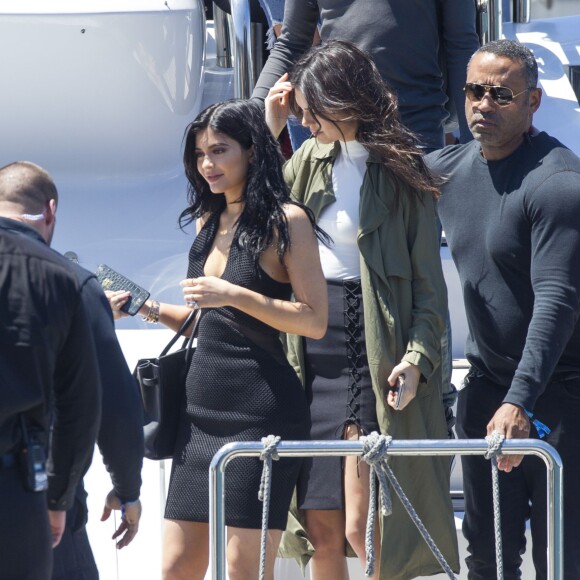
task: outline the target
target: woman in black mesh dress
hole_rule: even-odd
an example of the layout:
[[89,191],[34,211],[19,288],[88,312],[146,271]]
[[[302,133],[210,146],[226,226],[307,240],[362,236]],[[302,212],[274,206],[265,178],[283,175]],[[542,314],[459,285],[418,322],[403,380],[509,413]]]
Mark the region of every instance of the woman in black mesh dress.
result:
[[[189,184],[188,207],[179,218],[182,226],[196,220],[197,235],[189,254],[188,278],[181,283],[187,307],[148,301],[142,309],[146,316],[176,330],[196,303],[201,309],[198,342],[186,384],[186,405],[180,420],[166,507],[163,556],[164,578],[204,578],[208,563],[208,468],[213,455],[228,441],[257,441],[272,433],[288,440],[309,439],[310,422],[308,404],[299,379],[285,357],[279,337],[279,332],[295,333],[317,339],[325,334],[328,314],[327,295],[316,239],[326,237],[315,225],[311,212],[290,199],[282,174],[282,162],[277,144],[267,127],[260,107],[249,101],[236,100],[210,106],[186,129],[184,163]],[[258,578],[262,503],[257,500],[262,466],[258,458],[240,458],[229,463],[226,475],[226,523],[228,527],[227,554],[230,580]],[[275,558],[302,460],[284,459],[274,464],[268,538],[267,578],[272,579]],[[118,294],[117,302],[111,301],[115,310],[127,295]]]

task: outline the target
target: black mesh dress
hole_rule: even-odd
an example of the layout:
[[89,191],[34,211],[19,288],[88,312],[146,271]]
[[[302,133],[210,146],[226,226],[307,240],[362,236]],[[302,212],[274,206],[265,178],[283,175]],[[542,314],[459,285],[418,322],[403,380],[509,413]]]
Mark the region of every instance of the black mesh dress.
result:
[[[186,383],[187,406],[181,415],[165,513],[165,518],[201,522],[208,522],[208,468],[213,455],[226,443],[237,441],[257,441],[270,434],[279,435],[286,440],[303,440],[309,438],[310,418],[305,394],[296,373],[286,361],[277,330],[232,307],[205,309],[199,326],[198,343]],[[226,524],[233,527],[261,529],[262,503],[257,499],[263,463],[257,458],[236,458],[229,463],[225,471]],[[232,244],[222,279],[273,298],[290,299],[291,285],[275,281],[259,268],[255,268],[250,254]],[[271,505],[269,527],[273,529],[285,529],[289,505],[303,460],[284,458],[273,463]],[[190,249],[188,277],[202,277],[205,262],[214,240],[219,222],[219,211],[207,221]]]

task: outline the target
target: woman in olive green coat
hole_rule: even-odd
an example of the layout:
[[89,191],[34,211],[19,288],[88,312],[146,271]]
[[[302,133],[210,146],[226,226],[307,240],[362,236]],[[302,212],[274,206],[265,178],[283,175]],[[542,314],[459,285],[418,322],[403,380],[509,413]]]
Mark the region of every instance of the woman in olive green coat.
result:
[[[440,394],[440,344],[447,307],[447,295],[441,267],[434,204],[438,191],[424,165],[414,137],[399,123],[395,100],[368,56],[348,42],[333,41],[311,50],[271,89],[266,102],[267,121],[273,133],[278,135],[291,108],[315,136],[304,143],[285,166],[285,176],[295,198],[306,204],[335,242],[331,248],[321,247],[321,258],[329,289],[330,316],[327,337],[319,342],[295,336],[287,337],[288,355],[311,396],[312,434],[313,439],[359,438],[360,434],[376,429],[397,439],[446,439],[447,429]],[[368,502],[368,467],[351,457],[338,464],[316,460],[298,484],[298,519],[305,528],[309,542],[302,532],[287,542],[295,553],[311,550],[313,580],[348,578],[344,547],[346,538],[362,563],[365,558],[364,532]],[[389,463],[414,507],[453,570],[459,570],[456,533],[449,491],[449,459],[445,457],[392,457]],[[373,577],[394,580],[438,573],[442,569],[398,500],[394,500],[392,515],[382,518],[380,570]],[[399,401],[397,389],[402,379],[406,389]]]

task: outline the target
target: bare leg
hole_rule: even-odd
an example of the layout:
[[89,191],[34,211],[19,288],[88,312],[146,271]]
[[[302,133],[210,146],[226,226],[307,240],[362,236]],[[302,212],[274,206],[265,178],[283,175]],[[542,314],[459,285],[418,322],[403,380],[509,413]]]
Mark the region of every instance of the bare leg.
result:
[[[366,566],[366,551],[365,546],[366,528],[369,499],[369,479],[370,469],[367,463],[354,456],[345,457],[344,482],[345,510],[346,518],[345,531],[346,537],[359,559],[364,570]],[[375,551],[375,572],[371,578],[375,580],[379,578],[380,552],[380,540],[378,530],[378,522],[375,518],[375,535],[374,539]],[[359,434],[357,425],[348,425],[345,431],[345,440],[358,440]]]
[[304,510],[306,528],[309,538],[314,547],[315,551],[311,561],[311,570],[312,580],[348,580],[348,572],[345,553],[345,515],[343,510]]
[[[254,580],[259,577],[261,530],[227,527],[227,546],[228,576],[230,580]],[[268,530],[266,552],[265,575],[266,580],[274,580],[274,565],[282,534],[282,530]]]
[[205,523],[166,519],[164,527],[163,540],[163,580],[203,580],[208,566],[209,556],[209,530],[207,522]]

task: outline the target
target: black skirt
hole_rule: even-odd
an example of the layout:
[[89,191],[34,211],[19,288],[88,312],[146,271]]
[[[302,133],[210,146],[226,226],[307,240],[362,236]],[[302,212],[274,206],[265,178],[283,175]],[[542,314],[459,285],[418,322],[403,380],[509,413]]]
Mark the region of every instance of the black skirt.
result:
[[[362,298],[360,280],[336,281],[330,279],[328,283],[329,303],[329,321],[327,333],[322,340],[304,339],[306,374],[306,389],[310,404],[312,424],[311,440],[336,440],[342,438],[347,425],[355,424],[363,435],[379,429],[376,414],[376,403],[371,383],[366,352]],[[305,461],[298,483],[298,507],[302,509],[344,509],[343,486],[343,457],[320,457]]]

